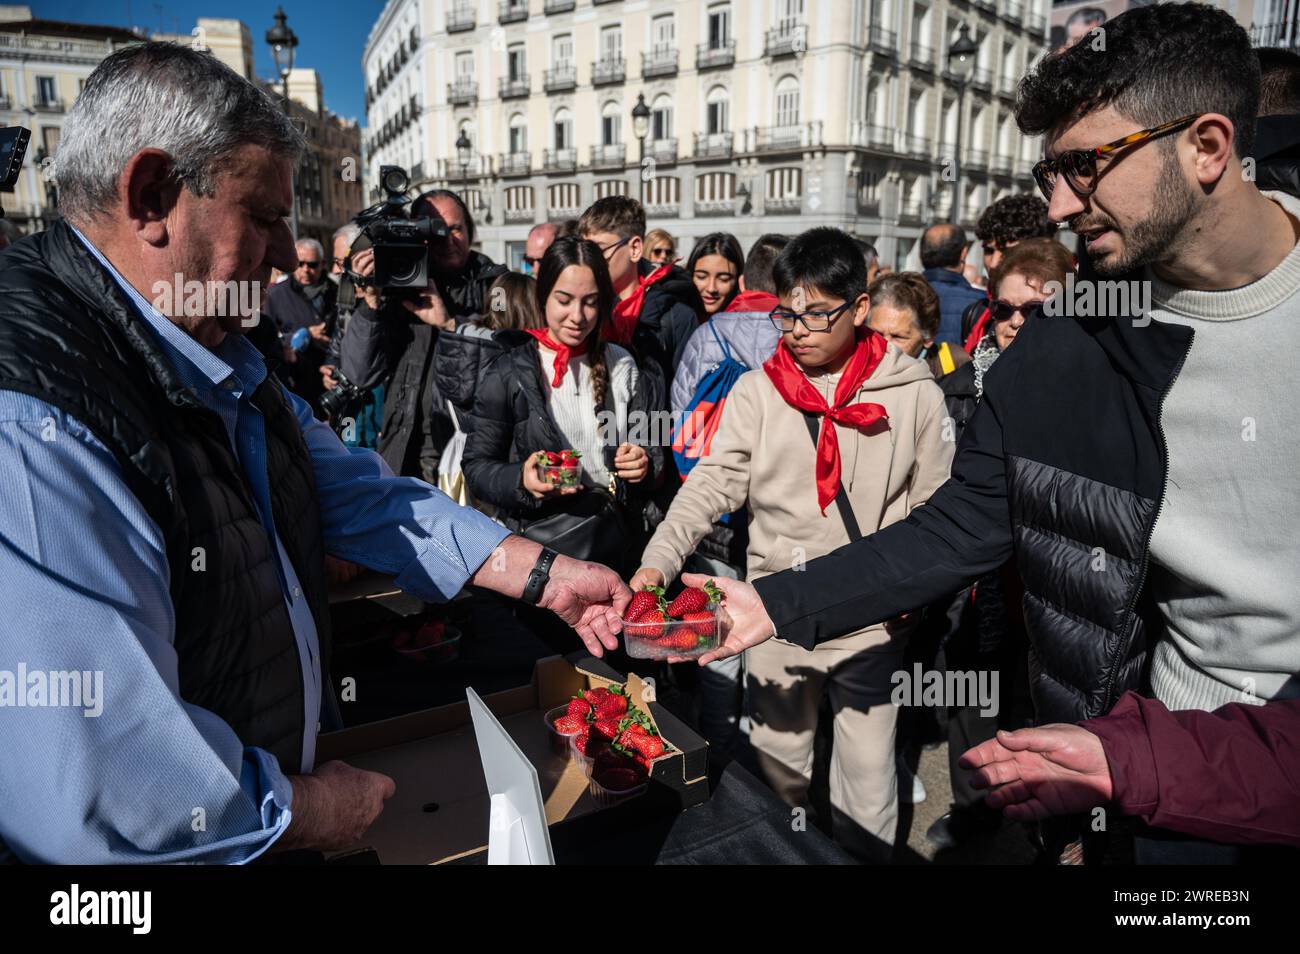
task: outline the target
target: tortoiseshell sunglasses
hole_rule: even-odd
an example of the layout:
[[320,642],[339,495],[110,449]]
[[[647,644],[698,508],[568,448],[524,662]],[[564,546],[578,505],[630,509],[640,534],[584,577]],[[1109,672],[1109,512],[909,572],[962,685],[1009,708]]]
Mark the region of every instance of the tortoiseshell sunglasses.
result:
[[1197,112],[1158,126],[1138,131],[1107,144],[1095,148],[1071,150],[1062,153],[1054,159],[1041,159],[1032,169],[1033,176],[1044,196],[1050,203],[1059,171],[1063,175],[1074,192],[1081,197],[1091,195],[1096,189],[1098,160],[1110,157],[1119,150],[1191,124],[1205,114]]

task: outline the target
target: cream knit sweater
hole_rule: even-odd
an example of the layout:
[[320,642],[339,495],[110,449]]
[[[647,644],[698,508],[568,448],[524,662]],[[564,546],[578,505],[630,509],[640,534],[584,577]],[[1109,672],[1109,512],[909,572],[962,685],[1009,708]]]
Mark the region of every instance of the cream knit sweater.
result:
[[[610,476],[604,462],[604,445],[600,431],[592,385],[591,363],[588,355],[570,357],[567,373],[558,389],[551,386],[555,353],[539,342],[539,351],[544,389],[550,410],[569,448],[581,451],[584,485],[606,487]],[[608,371],[608,385],[615,422],[616,433],[608,436],[617,444],[626,442],[629,428],[628,414],[638,383],[638,372],[633,358],[625,349],[611,344],[605,344],[605,360]]]

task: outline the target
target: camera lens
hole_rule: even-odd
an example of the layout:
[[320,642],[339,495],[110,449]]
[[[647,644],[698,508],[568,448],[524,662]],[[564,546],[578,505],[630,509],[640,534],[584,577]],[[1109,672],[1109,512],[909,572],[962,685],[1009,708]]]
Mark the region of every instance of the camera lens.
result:
[[399,168],[394,167],[389,169],[382,178],[382,186],[386,191],[394,193],[402,193],[406,192],[409,185],[409,180],[404,171]]

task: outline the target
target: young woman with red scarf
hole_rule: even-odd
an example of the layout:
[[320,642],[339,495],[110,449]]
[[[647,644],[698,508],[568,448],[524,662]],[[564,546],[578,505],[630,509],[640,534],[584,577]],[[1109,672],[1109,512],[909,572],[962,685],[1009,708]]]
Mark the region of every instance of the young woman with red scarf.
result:
[[[851,236],[832,228],[815,228],[795,238],[779,256],[774,274],[780,304],[770,315],[782,334],[781,345],[763,367],[741,375],[730,393],[709,454],[695,466],[642,556],[638,580],[671,581],[717,517],[745,506],[749,514],[748,580],[795,566],[902,519],[947,478],[954,447],[944,436],[945,402],[926,365],[907,356],[867,327],[866,264]],[[898,807],[894,752],[897,710],[891,701],[891,676],[899,669],[909,620],[874,625],[810,651],[772,639],[748,653],[747,691],[752,741],[769,784],[791,804],[806,804],[819,706],[826,693],[834,713],[831,777],[832,827],[837,841],[866,860],[888,860],[895,833]]]
[[[467,436],[462,465],[471,494],[495,506],[508,526],[566,553],[566,540],[617,539],[616,515],[635,517],[635,488],[648,483],[661,465],[660,450],[637,445],[629,440],[629,414],[642,409],[636,365],[627,350],[604,340],[601,329],[609,320],[616,299],[603,255],[593,243],[569,236],[553,243],[540,263],[536,297],[545,322],[541,329],[498,331],[493,338],[505,350],[485,368],[474,397],[473,426]],[[542,477],[536,465],[539,453],[578,450],[582,469],[576,486],[561,486]],[[589,515],[588,511],[611,525],[556,539],[545,539],[544,528],[556,525],[556,514]],[[620,556],[616,552],[570,552],[565,555],[607,562]],[[604,495],[614,500],[613,508],[597,506],[595,500]]]

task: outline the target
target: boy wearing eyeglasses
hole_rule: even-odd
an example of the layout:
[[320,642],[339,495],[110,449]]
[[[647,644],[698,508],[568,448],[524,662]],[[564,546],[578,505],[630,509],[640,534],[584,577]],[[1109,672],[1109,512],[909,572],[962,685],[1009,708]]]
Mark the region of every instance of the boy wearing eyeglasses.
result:
[[[865,262],[852,237],[836,229],[816,227],[794,239],[779,256],[773,275],[780,303],[770,316],[783,335],[776,352],[763,366],[741,376],[731,391],[709,454],[694,468],[642,556],[638,579],[664,584],[677,576],[684,561],[718,517],[746,505],[749,519],[748,574],[750,580],[795,567],[904,518],[947,478],[954,447],[944,436],[944,399],[925,364],[909,357],[869,329]],[[749,654],[747,688],[752,740],[769,783],[791,805],[805,804],[811,774],[819,705],[826,694],[835,714],[831,778],[832,824],[837,841],[867,860],[888,860],[898,818],[894,747],[897,711],[889,698],[909,621],[902,620],[867,627],[809,651],[774,639]]]

